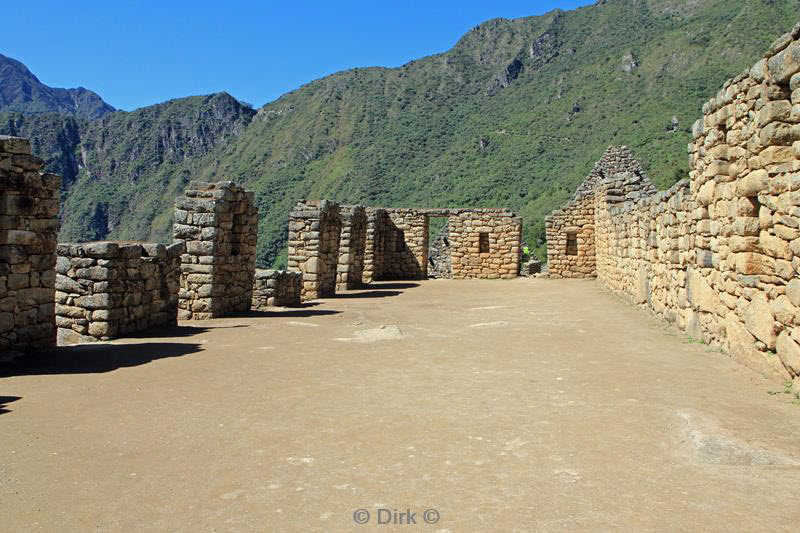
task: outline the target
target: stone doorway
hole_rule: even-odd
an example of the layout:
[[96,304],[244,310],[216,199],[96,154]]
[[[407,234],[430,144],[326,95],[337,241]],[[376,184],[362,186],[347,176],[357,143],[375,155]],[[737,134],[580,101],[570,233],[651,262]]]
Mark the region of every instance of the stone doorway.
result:
[[430,239],[429,243],[428,264],[428,278],[452,279],[452,266],[451,247],[449,235],[449,221],[448,217],[443,217],[429,216],[429,223],[428,234]]

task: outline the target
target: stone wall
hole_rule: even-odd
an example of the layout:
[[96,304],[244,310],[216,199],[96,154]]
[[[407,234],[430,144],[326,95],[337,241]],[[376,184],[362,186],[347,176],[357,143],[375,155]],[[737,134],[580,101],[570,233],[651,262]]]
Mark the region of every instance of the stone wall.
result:
[[599,281],[680,328],[693,337],[722,348],[744,364],[778,380],[793,379],[800,382],[800,167],[800,25],[779,39],[755,66],[725,84],[715,97],[703,106],[703,117],[694,124],[690,155],[690,179],[656,195],[647,191],[639,176],[629,173],[615,174],[594,185],[597,271]]
[[20,138],[0,136],[0,353],[5,355],[53,346],[56,338],[54,309],[55,253],[59,223],[58,217],[60,188],[60,177],[41,173],[43,160],[32,156],[29,141]]
[[[438,262],[446,265],[447,276],[455,279],[476,278],[512,278],[518,275],[519,269],[522,220],[513,213],[504,209],[453,209],[371,208],[366,211],[368,216],[367,243],[364,278],[368,283],[375,280],[424,279],[428,276],[429,256],[429,218],[434,217],[448,218],[446,239],[448,243],[447,259],[443,258],[441,246],[437,254]],[[481,250],[481,239],[485,239],[486,250]]]
[[338,204],[327,200],[315,201],[301,200],[290,214],[289,231],[288,270],[303,273],[303,282],[302,299],[306,300],[334,296],[337,280],[337,266],[339,262],[339,246],[342,229],[342,222]]
[[613,146],[608,148],[601,158],[578,188],[572,201],[562,208],[555,211],[545,219],[547,247],[547,259],[549,276],[557,278],[583,278],[596,277],[594,190],[598,184],[619,173],[627,172],[639,177],[642,181],[642,185],[636,194],[642,195],[655,194],[657,190],[643,173],[641,166],[625,146]]
[[406,279],[415,280],[424,279],[427,275],[428,227],[428,217],[423,210],[407,208],[379,208],[369,218],[368,239],[372,246],[371,254],[372,259],[371,270],[367,275],[370,280],[389,280]]
[[303,273],[278,270],[265,270],[257,269],[255,275],[252,305],[252,310],[265,311],[273,307],[292,307],[301,305],[301,296],[303,285]]
[[147,243],[122,243],[106,241],[78,244],[61,243],[57,245],[55,318],[58,329],[58,345],[102,341],[156,326],[176,325],[177,319],[181,264],[181,256],[186,249],[183,241],[170,245]]
[[254,282],[256,245],[258,228],[258,212],[254,204],[254,193],[246,191],[229,181],[213,183],[191,182],[183,197],[176,199],[173,231],[176,241],[186,241],[186,251],[182,257],[181,274],[181,287],[179,295],[179,319],[206,319],[220,317],[233,312],[250,310]]
[[450,211],[448,223],[453,279],[477,278],[482,279],[510,279],[518,276],[521,256],[522,219],[509,211],[501,209],[455,209]]
[[337,290],[357,289],[363,286],[363,279],[367,233],[367,216],[364,206],[342,206],[340,212],[342,223],[339,251],[339,259],[337,269]]

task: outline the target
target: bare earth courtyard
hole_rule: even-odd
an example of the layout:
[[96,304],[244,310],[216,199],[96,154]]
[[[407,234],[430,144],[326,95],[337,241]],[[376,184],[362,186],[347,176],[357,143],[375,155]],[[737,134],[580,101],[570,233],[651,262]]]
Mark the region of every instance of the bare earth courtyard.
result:
[[[305,307],[181,325],[106,344],[61,348],[47,364],[4,366],[0,389],[0,529],[7,531],[355,531],[378,529],[379,508],[414,512],[417,524],[398,528],[432,531],[673,530],[796,531],[800,516],[800,409],[780,388],[724,355],[692,342],[589,281],[520,279],[512,281],[433,281],[378,284],[364,291],[350,291]],[[429,508],[438,511],[438,523],[426,525],[422,514]],[[359,508],[371,515],[366,526],[353,521]]]

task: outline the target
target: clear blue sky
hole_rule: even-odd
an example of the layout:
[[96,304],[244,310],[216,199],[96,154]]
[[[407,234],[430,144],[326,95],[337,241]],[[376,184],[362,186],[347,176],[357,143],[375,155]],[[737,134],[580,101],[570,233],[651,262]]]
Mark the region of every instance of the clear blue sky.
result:
[[462,34],[481,22],[496,17],[513,18],[541,14],[556,8],[565,10],[593,3],[589,0],[557,0],[535,1],[510,0],[404,1],[323,1],[309,0],[248,2],[219,0],[103,1],[34,0],[3,3],[0,52],[23,62],[45,84],[56,87],[88,87],[117,108],[129,110],[178,97],[222,91],[259,106],[314,79],[346,68],[372,66],[400,66],[407,61],[450,49]]

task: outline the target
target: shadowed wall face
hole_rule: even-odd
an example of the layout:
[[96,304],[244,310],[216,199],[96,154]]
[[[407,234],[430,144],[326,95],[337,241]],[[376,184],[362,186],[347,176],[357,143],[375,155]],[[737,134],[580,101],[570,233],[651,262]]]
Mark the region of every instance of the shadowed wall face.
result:
[[43,161],[31,155],[30,143],[25,139],[0,135],[0,278],[0,353],[8,351],[25,351],[53,346],[55,342],[54,286],[55,278],[55,253],[59,223],[58,215],[59,207],[60,177],[41,173]]
[[333,296],[335,293],[339,260],[339,249],[342,226],[339,204],[322,199],[321,201],[300,201],[290,214],[289,225],[288,270],[303,273],[302,300],[308,300]]
[[184,197],[177,198],[173,230],[175,240],[186,241],[186,252],[182,255],[179,319],[206,319],[219,317],[232,312],[248,311],[251,306],[255,269],[255,255],[258,227],[258,211],[254,204],[254,193],[248,192],[229,181],[212,183],[190,182]]

